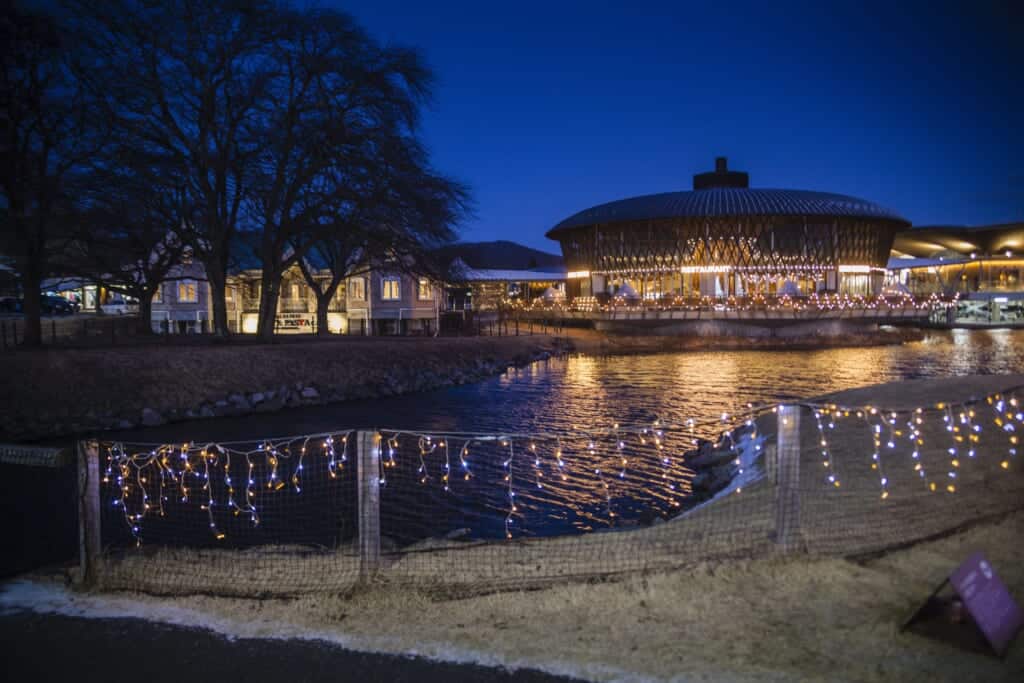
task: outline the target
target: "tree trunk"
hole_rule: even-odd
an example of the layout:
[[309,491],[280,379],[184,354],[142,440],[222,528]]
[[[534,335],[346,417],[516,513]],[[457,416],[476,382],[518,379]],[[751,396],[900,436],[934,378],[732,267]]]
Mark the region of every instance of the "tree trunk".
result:
[[154,292],[143,292],[138,300],[139,302],[138,317],[136,323],[136,331],[139,336],[147,336],[153,334],[152,325],[152,297]]
[[23,336],[23,345],[31,347],[37,347],[42,345],[41,308],[41,278],[35,268],[30,267],[22,269],[24,327]]
[[209,284],[213,317],[213,332],[215,336],[226,339],[231,335],[228,325],[225,296],[226,292],[226,274],[207,267],[207,279]]
[[328,285],[327,289],[322,293],[318,290],[314,289],[317,306],[317,336],[330,334],[328,326],[328,315],[330,304],[336,294],[340,284],[340,279],[338,281]]
[[258,317],[257,335],[260,339],[270,341],[273,337],[280,290],[281,279],[279,274],[264,269],[261,275],[261,282],[260,301]]
[[316,303],[317,307],[316,314],[316,326],[317,335],[321,336],[329,334],[328,323],[328,309],[331,296],[318,293],[316,293]]

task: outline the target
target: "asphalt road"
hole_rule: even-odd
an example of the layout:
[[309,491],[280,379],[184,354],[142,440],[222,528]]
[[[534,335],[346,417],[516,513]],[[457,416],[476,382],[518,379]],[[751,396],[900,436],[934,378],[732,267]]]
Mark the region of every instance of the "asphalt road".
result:
[[308,681],[422,683],[434,681],[441,683],[567,683],[571,680],[534,671],[511,672],[479,666],[438,663],[422,659],[352,652],[324,642],[294,640],[226,639],[209,631],[159,624],[137,619],[89,619],[24,612],[0,616],[0,680],[15,682],[110,683],[126,681],[151,683],[192,681],[218,683],[257,683],[265,681],[300,683]]

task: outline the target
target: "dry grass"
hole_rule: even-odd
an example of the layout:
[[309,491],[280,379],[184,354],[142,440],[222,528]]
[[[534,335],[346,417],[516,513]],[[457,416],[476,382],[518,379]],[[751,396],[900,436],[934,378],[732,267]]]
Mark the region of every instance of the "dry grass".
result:
[[[138,616],[209,626],[227,634],[246,637],[305,637],[334,641],[351,648],[540,669],[594,680],[741,681],[837,680],[846,681],[1018,681],[1024,673],[1024,646],[1017,641],[1005,661],[961,651],[948,645],[897,631],[899,626],[931,589],[973,550],[983,550],[1018,600],[1024,591],[1024,512],[938,541],[922,544],[861,564],[840,559],[799,556],[696,565],[683,570],[632,576],[628,580],[597,583],[579,582],[528,592],[509,591],[459,599],[439,600],[421,592],[379,586],[348,596],[324,594],[293,600],[242,600],[197,596],[170,600],[141,595],[77,596],[71,599],[76,612],[96,616]],[[39,599],[28,606],[43,610],[63,608]]]

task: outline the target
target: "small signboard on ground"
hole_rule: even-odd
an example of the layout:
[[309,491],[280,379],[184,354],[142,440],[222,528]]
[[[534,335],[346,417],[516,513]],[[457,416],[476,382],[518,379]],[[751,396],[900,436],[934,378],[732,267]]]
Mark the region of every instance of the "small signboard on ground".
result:
[[[928,636],[950,641],[967,649],[990,652],[1002,657],[1007,651],[1011,642],[1024,625],[1024,614],[982,553],[976,552],[969,557],[950,575],[914,613],[901,628]],[[945,597],[940,595],[947,585],[951,587],[953,595]]]

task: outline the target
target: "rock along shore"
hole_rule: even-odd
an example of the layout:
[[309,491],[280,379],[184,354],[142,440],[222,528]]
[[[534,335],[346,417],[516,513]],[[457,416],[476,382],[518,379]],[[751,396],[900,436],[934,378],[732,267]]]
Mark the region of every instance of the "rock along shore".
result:
[[126,348],[21,351],[0,356],[0,441],[25,441],[165,424],[171,422],[268,412],[288,408],[397,395],[480,381],[516,367],[571,351],[573,345],[564,338],[541,336],[456,338],[352,338],[294,341],[272,344],[230,344],[148,345]]

